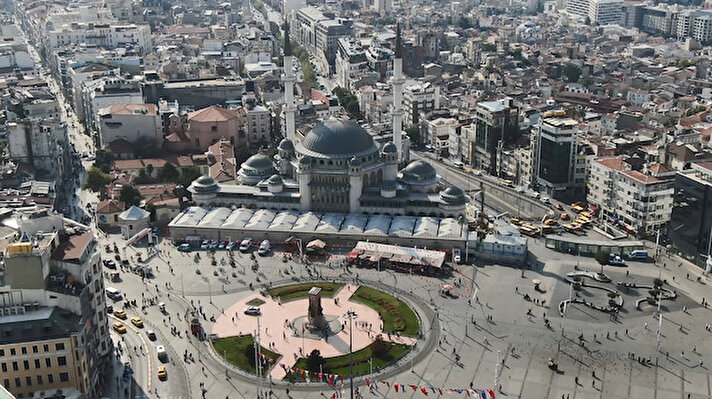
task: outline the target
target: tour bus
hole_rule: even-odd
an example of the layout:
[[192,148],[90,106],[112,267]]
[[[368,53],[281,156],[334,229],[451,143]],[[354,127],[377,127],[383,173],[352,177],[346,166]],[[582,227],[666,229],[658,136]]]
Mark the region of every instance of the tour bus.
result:
[[531,237],[535,237],[539,235],[540,233],[540,229],[530,225],[529,226],[525,225],[523,225],[519,228],[521,233],[527,236]]
[[112,287],[107,287],[105,290],[108,297],[114,301],[119,301],[123,299],[123,296],[120,290],[117,289]]

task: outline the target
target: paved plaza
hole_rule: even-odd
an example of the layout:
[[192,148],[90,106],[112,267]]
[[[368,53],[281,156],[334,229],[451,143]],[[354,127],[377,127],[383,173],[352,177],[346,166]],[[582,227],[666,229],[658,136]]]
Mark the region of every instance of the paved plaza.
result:
[[[191,302],[206,314],[202,322],[207,332],[227,335],[254,330],[253,320],[241,313],[248,301],[257,297],[267,301],[262,307],[263,330],[268,328],[278,351],[291,361],[300,347],[297,336],[282,340],[280,329],[288,315],[306,313],[306,299],[279,304],[260,295],[257,290],[290,283],[327,280],[375,287],[403,299],[419,314],[424,332],[415,349],[393,366],[373,372],[372,381],[389,381],[390,385],[378,383],[373,391],[365,386],[365,376],[354,380],[362,397],[395,397],[393,383],[450,388],[483,388],[501,391],[497,397],[548,398],[688,398],[711,398],[709,364],[712,360],[706,324],[712,323],[710,309],[699,305],[709,292],[707,277],[696,280],[701,271],[675,258],[663,257],[665,268],[649,263],[631,262],[627,268],[606,267],[604,271],[614,283],[624,281],[649,284],[660,275],[679,296],[673,301],[663,301],[660,351],[656,351],[658,321],[653,307],[645,304],[640,312],[634,308],[635,298],[646,294],[647,289],[620,291],[625,304],[616,321],[606,313],[573,304],[564,319],[558,315],[557,303],[569,297],[569,288],[564,276],[574,270],[576,256],[553,252],[532,239],[529,246],[541,265],[532,269],[486,264],[457,266],[452,277],[439,279],[385,270],[345,269],[336,261],[304,265],[291,261],[284,263],[280,255],[257,259],[259,271],[252,271],[250,257],[235,252],[236,267],[221,266],[225,252],[217,252],[218,266],[212,266],[205,255],[196,264],[193,253],[182,254],[166,241],[159,246],[162,252],[149,261],[156,270],[156,278],[144,281],[128,272],[122,272],[123,282],[113,284],[131,299],[154,295],[164,302],[173,319],[164,321],[153,305],[146,308],[147,324],[171,338],[170,325],[186,330],[185,320],[177,320]],[[200,397],[204,386],[206,398],[256,398],[257,383],[250,377],[227,366],[211,350],[206,342],[185,338],[185,330],[180,339],[173,335],[168,344],[177,357],[175,367],[189,379],[190,397]],[[348,386],[332,388],[325,384],[287,384],[281,381],[282,371],[262,382],[261,393],[272,391],[275,398],[329,397],[338,392],[348,393]],[[348,333],[342,330],[336,342],[313,341],[323,352],[343,353]],[[330,298],[323,298],[325,314],[343,314],[351,304],[343,297],[338,308]],[[580,258],[580,270],[598,272],[600,268],[594,259]],[[446,284],[455,285],[456,298],[439,296],[439,289]],[[579,294],[592,300],[606,301],[605,294],[585,289]],[[355,349],[363,346],[364,331],[355,329]],[[548,358],[559,364],[558,373],[546,367]],[[358,309],[359,317],[370,320],[369,309]],[[196,361],[182,362],[182,353],[192,353]],[[405,397],[423,397],[422,392],[409,390]],[[541,280],[541,291],[534,291],[533,279]],[[153,381],[160,393],[166,383]],[[347,286],[336,295],[349,297]],[[232,323],[236,311],[240,319]],[[550,321],[550,327],[545,326],[544,317]],[[526,293],[533,301],[525,301]]]

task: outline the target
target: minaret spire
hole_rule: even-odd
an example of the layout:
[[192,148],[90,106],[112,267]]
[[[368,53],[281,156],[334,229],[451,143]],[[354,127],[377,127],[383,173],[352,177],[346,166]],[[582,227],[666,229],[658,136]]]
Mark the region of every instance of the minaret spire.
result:
[[393,142],[397,149],[399,162],[403,160],[402,135],[402,124],[403,112],[402,108],[403,88],[405,81],[402,71],[402,48],[400,24],[397,22],[396,29],[395,54],[393,65],[393,77],[391,81],[393,86],[393,110],[392,114],[393,134]]
[[293,69],[293,56],[290,38],[290,34],[289,23],[285,23],[284,28],[283,65],[284,71],[283,78],[285,93],[284,97],[285,101],[285,137],[294,142],[295,138],[295,119],[296,105],[294,99],[294,89],[295,77]]

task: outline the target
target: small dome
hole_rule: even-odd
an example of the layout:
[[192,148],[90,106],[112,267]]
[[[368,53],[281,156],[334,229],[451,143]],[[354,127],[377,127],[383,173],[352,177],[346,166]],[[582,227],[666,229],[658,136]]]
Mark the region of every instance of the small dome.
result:
[[382,152],[386,154],[393,154],[397,153],[397,149],[396,145],[392,142],[389,142],[385,144],[382,149]]
[[286,151],[290,151],[294,150],[294,146],[292,141],[290,139],[284,138],[286,139],[281,140],[278,146],[278,149],[281,150]]
[[464,193],[460,188],[454,187],[449,187],[441,192],[440,196],[443,201],[451,205],[459,205],[466,204],[467,200]]
[[267,183],[270,185],[279,185],[283,184],[283,180],[281,176],[277,174],[273,174],[267,181]]
[[273,161],[269,157],[265,155],[260,153],[261,154],[256,154],[247,159],[241,166],[241,168],[251,169],[256,170],[270,170],[274,168]]
[[356,157],[352,157],[349,161],[349,166],[352,167],[356,167],[361,166],[361,160]]
[[378,151],[373,139],[360,125],[353,121],[333,117],[320,124],[317,124],[304,138],[297,146],[299,152],[305,153],[315,156],[326,156],[334,158],[349,158],[354,155],[360,155]]
[[191,185],[195,191],[200,193],[211,192],[217,190],[218,186],[218,182],[213,178],[207,176],[203,176],[194,181]]
[[425,184],[434,183],[437,178],[436,170],[428,163],[421,160],[416,160],[407,165],[406,167],[401,170],[398,177],[403,181],[410,184]]

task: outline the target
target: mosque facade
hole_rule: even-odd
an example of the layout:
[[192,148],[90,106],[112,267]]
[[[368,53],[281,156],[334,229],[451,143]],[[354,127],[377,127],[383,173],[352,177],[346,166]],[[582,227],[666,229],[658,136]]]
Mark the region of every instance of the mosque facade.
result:
[[[294,78],[287,67],[284,74],[285,87],[286,135],[278,146],[274,159],[260,153],[252,156],[241,165],[234,182],[219,182],[209,177],[200,177],[188,187],[195,205],[210,207],[241,207],[333,213],[356,213],[415,216],[458,217],[464,216],[468,198],[461,189],[454,187],[444,188],[434,168],[427,162],[420,160],[411,162],[399,170],[399,162],[403,157],[400,125],[402,113],[398,105],[394,103],[394,138],[380,147],[369,133],[354,121],[333,117],[316,125],[302,137],[294,128],[294,97],[288,93],[292,89]],[[395,91],[402,90],[400,71],[395,70],[393,83]],[[285,45],[285,65],[291,65],[291,49]],[[400,50],[395,53],[400,59]],[[401,64],[396,62],[398,70]]]

